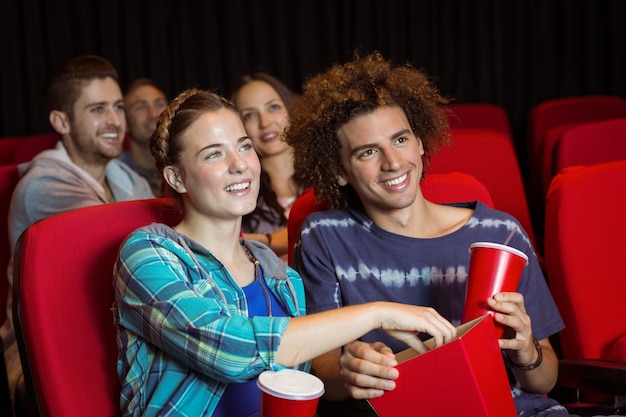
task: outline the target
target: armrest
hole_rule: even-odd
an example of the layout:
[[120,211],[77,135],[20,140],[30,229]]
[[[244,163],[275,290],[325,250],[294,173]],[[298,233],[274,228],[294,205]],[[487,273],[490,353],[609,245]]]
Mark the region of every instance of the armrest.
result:
[[617,395],[623,395],[626,391],[626,364],[622,363],[597,360],[586,360],[588,359],[576,360],[563,359],[559,361],[559,374],[557,382],[557,386],[600,392]]

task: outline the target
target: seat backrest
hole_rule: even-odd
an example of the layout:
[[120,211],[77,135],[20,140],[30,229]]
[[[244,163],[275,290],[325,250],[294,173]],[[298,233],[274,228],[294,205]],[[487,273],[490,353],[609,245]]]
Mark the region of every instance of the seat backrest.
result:
[[17,138],[0,138],[0,165],[13,164],[13,157],[15,146],[17,142]]
[[116,333],[111,308],[115,297],[112,282],[114,264],[122,241],[134,229],[153,222],[161,222],[172,225],[177,223],[182,215],[171,199],[152,199],[113,203],[79,209],[51,216],[31,225],[20,238],[16,247],[14,275],[14,323],[27,387],[35,393],[37,405],[42,416],[119,416],[119,384],[116,367],[117,356]]
[[19,175],[17,165],[1,165],[0,170],[0,268],[0,323],[4,323],[6,316],[6,308],[7,292],[9,287],[9,283],[7,279],[7,270],[11,252],[10,241],[8,229],[8,213],[13,192],[19,179]]
[[532,178],[536,182],[532,185],[535,190],[536,194],[530,198],[536,198],[540,204],[545,204],[545,197],[554,173],[554,151],[564,132],[571,128],[584,124],[585,122],[579,123],[570,123],[557,126],[550,128],[546,133],[541,143],[540,158],[540,164],[536,166],[538,170]]
[[598,95],[589,95],[587,96],[576,96],[559,98],[545,101],[535,106],[529,111],[527,123],[527,134],[528,158],[531,164],[531,176],[533,171],[538,171],[541,158],[541,144],[548,130],[559,125],[605,120],[615,118],[626,117],[626,100],[618,96]]
[[454,141],[451,145],[440,150],[431,157],[429,172],[434,173],[440,173],[456,171],[471,174],[488,188],[496,209],[509,213],[517,219],[528,234],[531,241],[537,249],[535,235],[521,172],[515,151],[511,142],[503,133],[481,129],[455,129],[451,131]]
[[567,166],[580,165],[585,165],[622,159],[626,159],[626,117],[596,122],[590,122],[572,123],[551,128],[547,133],[542,144],[541,159],[541,182],[542,198],[544,198],[554,175]]
[[504,108],[495,104],[479,103],[461,103],[459,104],[451,104],[446,107],[449,111],[448,120],[451,129],[470,128],[477,128],[493,130],[497,131],[506,135],[513,141],[512,130],[508,116]]
[[327,208],[326,201],[317,201],[313,188],[307,189],[296,199],[291,208],[287,222],[288,240],[288,264],[291,265],[293,254],[293,250],[299,234],[302,225],[307,216],[315,212],[323,210]]
[[[456,172],[450,172],[441,174],[430,174],[425,176],[421,183],[421,189],[425,198],[436,203],[447,203],[473,201],[480,201],[493,208],[493,201],[486,187],[472,175]],[[312,189],[308,189],[293,203],[288,220],[288,261],[291,265],[294,246],[298,238],[302,224],[308,215],[314,212],[326,209],[325,201],[318,201]]]
[[59,134],[54,132],[47,133],[35,134],[19,138],[15,146],[13,153],[13,163],[17,164],[31,160],[39,153],[45,150],[54,148],[60,139]]
[[626,336],[626,303],[623,298],[626,291],[622,260],[626,251],[626,193],[622,192],[626,174],[626,161],[616,161],[584,167],[580,166],[567,168],[554,177],[547,196],[545,239],[545,263],[551,291],[566,325],[565,329],[560,333],[563,355],[567,359],[611,359],[611,351],[620,337]]
[[566,167],[577,165],[589,165],[617,160],[626,159],[626,117],[599,122],[590,123],[568,129],[564,132],[555,149],[553,174],[557,173]]

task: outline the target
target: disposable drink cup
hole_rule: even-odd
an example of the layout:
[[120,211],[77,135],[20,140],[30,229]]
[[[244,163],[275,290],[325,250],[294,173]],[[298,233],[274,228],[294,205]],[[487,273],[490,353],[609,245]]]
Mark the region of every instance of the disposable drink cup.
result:
[[[487,307],[487,299],[492,298],[494,294],[501,292],[516,292],[522,272],[528,262],[528,258],[526,254],[514,248],[502,244],[487,242],[475,242],[470,247],[470,261],[467,282],[466,296],[462,318],[463,323],[467,322],[488,313],[494,313]],[[504,326],[494,321],[498,338],[502,338],[504,334]]]
[[260,417],[315,417],[319,398],[324,394],[324,386],[322,381],[314,375],[301,371],[289,369],[285,369],[280,371],[266,371],[260,374],[258,379],[257,384],[261,391]]

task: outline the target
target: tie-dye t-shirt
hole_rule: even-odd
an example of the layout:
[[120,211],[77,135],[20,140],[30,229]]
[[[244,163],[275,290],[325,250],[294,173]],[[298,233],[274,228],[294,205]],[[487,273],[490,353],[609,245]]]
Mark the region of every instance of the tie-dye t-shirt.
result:
[[[304,221],[294,255],[293,264],[303,277],[307,301],[307,312],[312,313],[370,301],[392,301],[432,307],[455,325],[459,326],[463,307],[469,260],[469,247],[473,242],[480,241],[503,243],[516,225],[518,230],[509,244],[529,255],[529,263],[524,269],[518,289],[524,296],[526,309],[531,319],[534,335],[541,340],[563,329],[564,324],[553,300],[528,237],[514,217],[477,202],[456,205],[476,209],[468,223],[453,233],[437,238],[418,239],[394,234],[381,229],[362,211],[352,209],[330,210],[312,214]],[[565,408],[549,397],[524,391],[516,387],[513,375],[509,372],[512,393],[519,416],[553,417],[570,415]],[[368,334],[361,339],[369,342],[382,340],[396,352],[405,349],[405,345],[380,330]]]
[[[525,298],[526,309],[532,320],[534,335],[540,339],[550,336],[564,327],[528,237],[513,217],[478,202],[462,205],[471,208],[475,205],[475,212],[468,223],[456,231],[442,237],[421,239],[408,237],[388,232],[375,225],[363,211],[353,209],[329,210],[310,215],[303,224],[300,239],[296,246],[293,263],[305,282],[308,314],[371,301],[391,301],[432,307],[456,326],[460,325],[469,261],[469,245],[477,241],[503,243],[516,225],[519,229],[509,244],[529,255],[529,264],[524,270],[518,290]],[[381,330],[369,333],[361,339],[368,341],[383,341],[395,351],[403,350],[407,347]]]

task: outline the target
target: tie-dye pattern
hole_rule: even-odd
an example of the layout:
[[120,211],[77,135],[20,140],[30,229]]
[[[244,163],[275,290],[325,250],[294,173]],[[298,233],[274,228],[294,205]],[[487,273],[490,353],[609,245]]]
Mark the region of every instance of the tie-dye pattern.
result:
[[[311,214],[302,226],[300,238],[294,254],[293,264],[302,276],[306,289],[308,313],[316,312],[371,301],[392,301],[433,307],[454,324],[460,324],[469,264],[469,245],[476,241],[504,242],[511,231],[517,226],[518,230],[509,244],[526,253],[531,261],[523,273],[518,291],[524,295],[526,307],[533,324],[533,333],[541,340],[561,330],[564,326],[550,293],[528,237],[519,224],[511,215],[491,209],[479,202],[458,205],[475,208],[473,217],[459,230],[441,237],[425,239],[410,238],[385,231],[376,226],[362,211],[352,209],[330,210]],[[362,337],[366,341],[383,341],[395,351],[403,350],[406,346],[379,330]],[[520,405],[543,401],[535,394],[523,392],[516,399]]]

